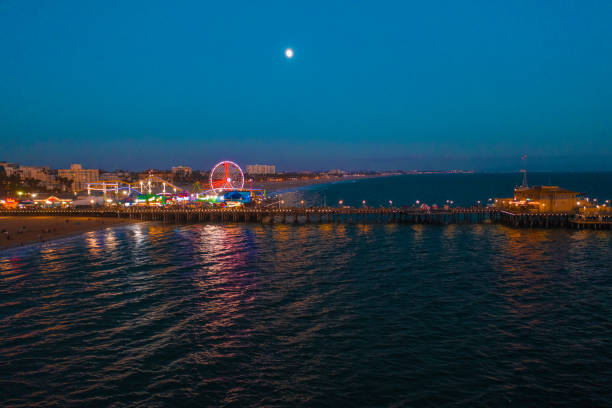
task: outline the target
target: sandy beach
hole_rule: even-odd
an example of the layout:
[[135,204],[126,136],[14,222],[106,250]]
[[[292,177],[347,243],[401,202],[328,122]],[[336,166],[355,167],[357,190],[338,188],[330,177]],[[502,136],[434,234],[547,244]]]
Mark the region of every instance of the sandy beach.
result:
[[117,225],[135,222],[134,220],[110,218],[65,217],[64,217],[0,217],[0,250],[12,247],[16,247],[38,242],[46,242],[58,238]]

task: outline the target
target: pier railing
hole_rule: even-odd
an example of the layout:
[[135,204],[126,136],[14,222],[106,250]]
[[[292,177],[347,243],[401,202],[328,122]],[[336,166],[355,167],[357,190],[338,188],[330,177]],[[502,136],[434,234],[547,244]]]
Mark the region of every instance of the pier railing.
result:
[[612,220],[608,217],[601,217],[587,220],[578,218],[572,213],[513,213],[489,207],[460,208],[423,210],[415,207],[395,208],[341,208],[327,207],[270,209],[266,208],[236,208],[226,209],[204,208],[175,208],[137,207],[127,208],[101,207],[88,209],[22,209],[0,210],[0,216],[21,216],[108,217],[158,221],[174,223],[227,222],[285,223],[290,224],[319,223],[385,223],[442,225],[457,224],[499,224],[519,228],[565,228],[612,229]]

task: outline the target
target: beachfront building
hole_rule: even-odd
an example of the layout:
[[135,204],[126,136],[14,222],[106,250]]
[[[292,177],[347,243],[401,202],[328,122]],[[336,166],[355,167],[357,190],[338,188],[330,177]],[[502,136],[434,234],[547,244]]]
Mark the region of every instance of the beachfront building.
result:
[[120,175],[116,172],[104,172],[99,175],[99,180],[102,181],[114,181],[121,180],[121,179]]
[[6,176],[9,177],[14,175],[18,175],[19,169],[19,165],[15,163],[5,162],[7,161],[1,161],[0,164],[0,168],[1,166],[4,170]]
[[48,166],[44,167],[36,166],[19,166],[19,172],[22,179],[30,179],[43,180],[45,175],[50,174],[50,169]]
[[571,212],[576,210],[581,204],[580,193],[564,189],[557,186],[521,186],[514,189],[514,198],[495,198],[495,207],[506,210],[513,211],[548,212]]
[[4,168],[4,172],[7,177],[14,176],[19,177],[21,181],[28,180],[34,180],[38,182],[40,186],[46,189],[56,189],[58,186],[56,174],[55,176],[48,166],[24,166],[14,163],[0,162],[0,167]]
[[51,190],[58,188],[58,183],[57,176],[52,172],[48,166],[41,167],[39,166],[19,166],[19,172],[22,180],[31,179],[38,181],[44,188]]
[[247,174],[254,175],[258,175],[275,174],[276,170],[275,165],[270,165],[254,164],[252,165],[247,165],[246,167],[247,171]]
[[83,191],[87,189],[87,184],[90,183],[99,181],[99,169],[83,169],[80,164],[71,164],[70,169],[58,169],[58,176],[61,177],[66,178],[72,181],[72,190],[75,192]]
[[192,176],[192,168],[187,166],[174,166],[176,167],[172,167],[172,175],[173,179],[181,179]]

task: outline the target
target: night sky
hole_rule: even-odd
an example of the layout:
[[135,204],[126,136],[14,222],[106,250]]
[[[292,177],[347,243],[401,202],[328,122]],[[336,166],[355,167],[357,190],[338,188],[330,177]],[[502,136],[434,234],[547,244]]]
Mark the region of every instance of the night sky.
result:
[[[242,163],[272,163],[285,170],[342,168],[355,169],[438,169],[515,170],[520,168],[520,157],[525,153],[533,170],[612,170],[612,1],[399,1],[247,2],[219,1],[45,1],[1,0],[0,5],[0,160],[62,168],[73,161],[89,167],[133,169],[164,168],[181,164],[204,170],[223,158]],[[284,55],[288,46],[295,51],[292,60]]]

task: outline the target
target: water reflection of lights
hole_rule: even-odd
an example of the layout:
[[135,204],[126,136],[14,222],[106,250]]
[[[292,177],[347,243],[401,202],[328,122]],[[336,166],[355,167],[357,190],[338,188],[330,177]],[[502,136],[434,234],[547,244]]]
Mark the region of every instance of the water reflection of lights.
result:
[[347,238],[347,224],[321,224],[318,229],[323,235],[323,240],[329,240],[329,242],[335,242],[341,245]]
[[213,225],[199,225],[191,228],[187,231],[198,244],[191,246],[195,256],[199,257],[199,268],[193,276],[194,285],[202,295],[197,302],[205,317],[202,322],[206,331],[213,331],[223,327],[232,326],[245,302],[253,302],[255,285],[253,260],[255,250],[255,244],[249,237],[249,232],[239,226]]
[[40,253],[41,259],[41,263],[45,263],[45,267],[42,271],[45,273],[48,273],[57,271],[61,271],[65,266],[61,261],[72,250],[72,246],[61,245],[59,246],[55,246],[42,248]]
[[116,230],[112,229],[107,229],[105,234],[104,235],[104,245],[106,250],[109,251],[114,251],[117,247],[118,243]]
[[130,261],[135,265],[145,265],[151,262],[146,248],[148,240],[148,234],[150,229],[150,225],[134,224],[127,227],[126,234],[132,238],[126,241],[129,247],[130,245]]
[[252,280],[253,261],[255,248],[254,243],[249,238],[244,229],[238,226],[205,225],[195,227],[198,233],[195,237],[198,241],[196,255],[200,258],[201,272],[196,277],[196,285],[209,290],[211,285],[225,288],[220,292],[230,292],[241,291],[241,287],[245,284],[248,286]]
[[385,224],[384,227],[386,233],[389,234],[397,232],[400,227],[399,225],[395,223],[390,223],[392,224]]
[[99,241],[95,231],[91,231],[86,233],[85,234],[85,243],[90,255],[90,256],[97,257],[101,255],[102,251],[102,245]]
[[442,235],[444,239],[444,241],[452,240],[456,238],[458,234],[459,230],[458,231],[458,226],[454,224],[452,224],[445,226],[442,230]]
[[90,231],[85,233],[85,243],[90,255],[94,257],[103,256],[105,252],[110,253],[118,248],[117,230],[109,228],[101,231]]
[[27,265],[22,258],[18,257],[11,257],[6,259],[0,258],[0,273],[1,281],[6,282],[11,282],[11,286],[15,284],[14,280],[18,280],[28,275],[25,269]]
[[559,233],[558,231],[544,230],[532,230],[514,229],[506,227],[500,227],[496,229],[501,233],[500,240],[496,241],[500,243],[504,251],[503,256],[499,257],[505,270],[517,272],[525,271],[525,267],[538,263],[551,261],[554,256],[563,256],[563,253],[555,253],[547,250],[552,237]]
[[460,237],[462,232],[465,232],[465,230],[454,224],[446,225],[442,230],[442,234],[440,238],[441,251],[446,254],[452,256],[456,256],[458,253],[460,245]]
[[474,224],[471,229],[471,233],[477,236],[483,236],[484,233],[489,230],[488,226],[486,226],[482,224]]
[[357,229],[361,234],[365,234],[366,235],[370,233],[372,229],[372,228],[371,224],[365,223],[361,224],[361,223],[356,225]]
[[[544,295],[549,294],[558,289],[552,274],[559,265],[567,262],[566,241],[560,233],[567,237],[566,231],[537,230],[520,230],[504,227],[497,227],[493,233],[498,235],[489,240],[494,246],[495,257],[491,257],[494,269],[498,271],[497,277],[504,306],[509,313],[534,328],[540,316],[553,311],[557,305],[550,301],[553,297]],[[541,300],[535,302],[536,298]]]
[[411,228],[413,232],[413,237],[416,243],[422,243],[424,239],[423,235],[424,233],[424,226],[420,224],[416,224],[411,226]]
[[129,230],[132,232],[133,236],[136,246],[141,246],[143,243],[145,239],[144,232],[143,234],[142,227],[139,225],[135,225]]

